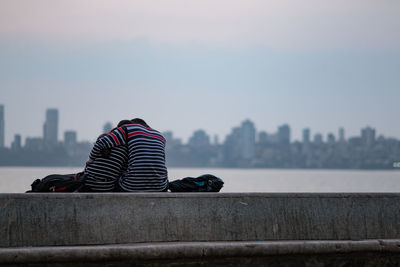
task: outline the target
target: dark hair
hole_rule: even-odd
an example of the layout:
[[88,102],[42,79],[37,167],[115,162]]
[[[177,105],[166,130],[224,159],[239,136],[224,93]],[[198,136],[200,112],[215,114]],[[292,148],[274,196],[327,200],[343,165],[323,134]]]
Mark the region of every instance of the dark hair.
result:
[[[122,126],[126,124],[131,124],[133,123],[129,120],[121,120],[115,128],[111,129],[110,133],[117,129],[117,128]],[[108,134],[107,132],[106,135]]]
[[133,123],[129,120],[122,120],[118,123],[117,127],[120,127],[126,124],[130,124]]
[[135,118],[131,120],[131,123],[134,124],[139,124],[143,126],[151,128],[150,127],[143,119],[137,118]]

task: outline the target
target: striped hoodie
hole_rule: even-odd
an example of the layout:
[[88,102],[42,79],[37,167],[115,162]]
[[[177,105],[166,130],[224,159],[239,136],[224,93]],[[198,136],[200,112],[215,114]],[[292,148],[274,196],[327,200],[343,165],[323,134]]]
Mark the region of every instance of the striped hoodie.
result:
[[119,146],[112,149],[107,157],[97,157],[88,165],[86,167],[84,171],[85,177],[85,184],[91,191],[98,192],[109,192],[114,191],[116,183],[118,182],[118,180],[125,172],[127,168],[128,158],[128,152],[126,146]]
[[165,165],[165,138],[156,130],[137,124],[128,124],[117,128],[107,135],[97,140],[89,156],[90,160],[94,160],[101,155],[101,150],[115,147],[124,146],[128,146],[128,164],[127,171],[122,176],[119,181],[119,185],[123,191],[151,191],[155,192],[167,190],[168,185],[168,178],[167,169]]

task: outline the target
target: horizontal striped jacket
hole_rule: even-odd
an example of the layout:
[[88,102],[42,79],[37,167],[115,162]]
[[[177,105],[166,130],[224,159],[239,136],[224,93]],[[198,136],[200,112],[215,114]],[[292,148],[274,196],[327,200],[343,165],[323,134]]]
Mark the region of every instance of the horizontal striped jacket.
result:
[[132,192],[133,191],[151,191],[155,192],[167,190],[168,185],[168,178],[167,169],[165,163],[165,138],[156,130],[137,124],[127,124],[115,129],[107,135],[97,140],[92,150],[89,158],[93,160],[100,155],[102,150],[115,147],[124,146],[128,146],[128,166],[126,171],[119,180],[119,185],[122,191]]
[[127,168],[128,158],[128,152],[126,146],[121,146],[110,149],[108,157],[97,157],[91,161],[90,165],[87,165],[84,171],[85,175],[85,185],[89,187],[90,191],[101,192],[109,192],[114,191],[116,183],[117,183],[119,178],[124,174]]

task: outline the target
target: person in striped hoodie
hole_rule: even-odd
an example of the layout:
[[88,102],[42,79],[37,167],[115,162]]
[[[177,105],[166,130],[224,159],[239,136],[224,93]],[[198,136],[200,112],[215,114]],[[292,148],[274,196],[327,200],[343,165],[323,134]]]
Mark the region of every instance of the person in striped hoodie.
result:
[[[105,149],[98,153],[96,157],[92,157],[86,164],[86,166],[83,172],[84,186],[78,192],[108,192],[117,191],[119,178],[126,172],[128,161],[128,151],[127,146],[119,146],[108,149]],[[131,124],[131,120],[123,120],[119,122],[117,127],[120,127],[126,124]],[[108,134],[101,134],[97,140],[107,135]]]
[[[42,179],[37,179],[32,185],[32,190],[28,192],[46,192],[50,191],[71,192],[66,190],[70,190],[74,181],[83,183],[78,185],[80,187],[74,192],[110,192],[117,191],[119,178],[126,172],[128,161],[128,150],[127,146],[118,146],[112,148],[104,149],[97,153],[90,153],[93,155],[87,163],[85,168],[82,172],[71,174],[55,174],[49,175]],[[129,120],[124,120],[119,122],[118,127],[133,123]],[[107,135],[108,134],[103,134],[98,137],[98,140]],[[50,185],[54,185],[52,191],[49,187]]]
[[127,147],[128,153],[128,164],[126,172],[120,178],[118,184],[120,191],[125,192],[147,191],[152,192],[156,192],[167,191],[168,187],[168,174],[165,162],[165,145],[166,141],[160,132],[149,127],[144,120],[136,118],[132,120],[130,124],[126,124],[116,128],[106,135],[97,140],[89,156],[89,162],[93,162],[97,158],[101,156],[102,151],[118,147]]

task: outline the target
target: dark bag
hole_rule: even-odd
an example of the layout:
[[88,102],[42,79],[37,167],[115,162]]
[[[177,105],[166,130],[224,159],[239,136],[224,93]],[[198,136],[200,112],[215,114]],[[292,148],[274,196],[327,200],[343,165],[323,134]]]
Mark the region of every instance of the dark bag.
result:
[[31,185],[32,190],[26,192],[73,192],[83,186],[84,182],[84,173],[79,173],[75,174],[59,175],[57,174],[49,175],[42,179],[36,179]]
[[187,177],[180,180],[176,180],[169,183],[169,190],[172,192],[219,192],[222,187],[224,183],[222,179],[210,174],[206,174],[200,176],[196,178],[191,177]]

